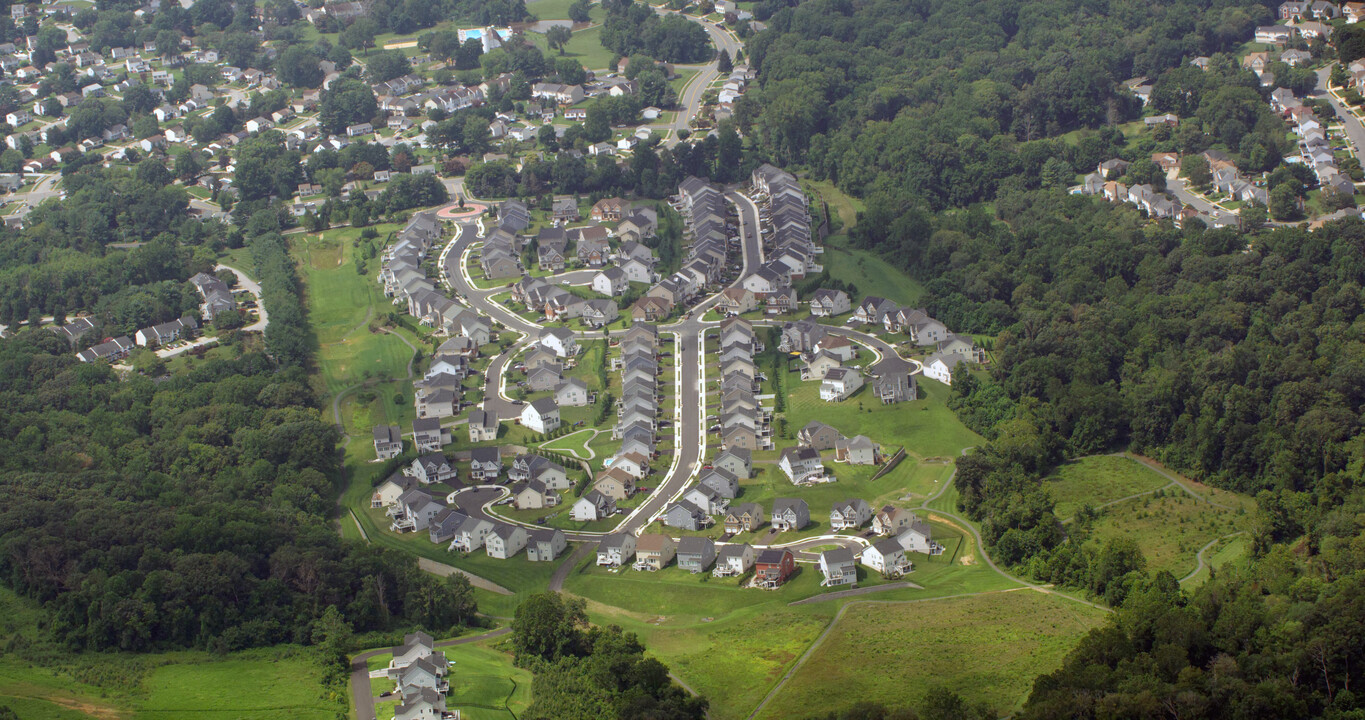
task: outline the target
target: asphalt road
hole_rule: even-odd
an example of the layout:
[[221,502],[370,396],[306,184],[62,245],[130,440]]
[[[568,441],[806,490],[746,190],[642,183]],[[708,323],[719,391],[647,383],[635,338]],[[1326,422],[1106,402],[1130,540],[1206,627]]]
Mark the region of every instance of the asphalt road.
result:
[[[699,67],[699,72],[687,84],[678,98],[682,109],[677,115],[672,127],[672,131],[664,144],[668,147],[673,147],[680,142],[678,135],[679,130],[689,129],[689,122],[700,110],[704,93],[716,79],[721,77],[716,60]],[[718,52],[724,49],[732,59],[743,46],[734,35],[705,20],[688,15],[683,16],[701,24],[711,38]],[[656,7],[656,12],[663,14],[671,11]],[[699,66],[680,66],[686,69],[697,68]]]
[[1328,82],[1332,65],[1328,66],[1317,71],[1318,84],[1316,97],[1327,99],[1341,121],[1345,132],[1357,156],[1362,158],[1362,149],[1365,149],[1365,129],[1359,120],[1328,91]]

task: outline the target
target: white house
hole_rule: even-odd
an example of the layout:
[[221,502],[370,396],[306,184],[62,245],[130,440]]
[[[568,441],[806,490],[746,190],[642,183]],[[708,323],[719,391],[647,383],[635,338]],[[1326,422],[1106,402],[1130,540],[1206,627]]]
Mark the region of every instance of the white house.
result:
[[521,424],[538,433],[544,434],[552,432],[560,427],[561,421],[558,404],[553,398],[545,397],[525,405],[521,415]]
[[863,385],[862,376],[855,367],[839,367],[828,370],[820,386],[820,398],[826,402],[841,401],[847,398]]
[[584,496],[575,502],[570,511],[570,518],[581,523],[603,519],[615,512],[615,500],[595,490],[589,490]]
[[625,271],[618,267],[609,267],[595,274],[592,281],[592,288],[603,295],[614,296],[623,294],[629,283]]
[[905,558],[905,550],[897,540],[888,538],[879,541],[862,551],[861,558],[862,564],[888,577],[898,577],[911,570],[913,565]]
[[580,349],[576,341],[573,331],[563,328],[551,328],[542,330],[539,339],[539,344],[554,353],[557,357],[566,358],[576,355]]
[[528,539],[527,531],[519,525],[498,524],[485,538],[486,551],[489,557],[500,559],[508,559],[521,552],[526,546]]

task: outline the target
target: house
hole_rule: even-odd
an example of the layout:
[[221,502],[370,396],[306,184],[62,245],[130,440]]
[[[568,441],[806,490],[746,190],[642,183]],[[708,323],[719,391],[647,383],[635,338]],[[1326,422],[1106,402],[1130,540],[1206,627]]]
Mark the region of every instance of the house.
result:
[[1254,32],[1254,41],[1261,43],[1280,44],[1287,43],[1292,37],[1294,32],[1293,28],[1282,25],[1273,25],[1271,26],[1258,26]]
[[877,535],[890,536],[897,535],[909,527],[916,518],[914,514],[902,509],[893,507],[888,505],[879,510],[873,519],[873,530]]
[[560,497],[558,493],[548,488],[540,480],[530,480],[515,486],[512,490],[513,505],[517,510],[536,509],[543,509],[559,505]]
[[818,317],[833,317],[848,312],[851,308],[850,300],[847,294],[841,290],[818,289],[812,295],[809,301],[811,315]]
[[748,479],[752,476],[752,453],[750,449],[734,448],[727,448],[713,460],[712,466],[725,470],[738,478]]
[[869,369],[869,374],[873,379],[872,386],[874,394],[885,404],[913,401],[917,398],[917,385],[915,380],[910,374],[910,365],[899,358],[889,356]]
[[727,534],[732,535],[742,532],[754,532],[764,524],[764,509],[756,503],[746,503],[730,508],[724,519],[724,529]]
[[235,303],[230,290],[225,283],[216,277],[205,273],[199,273],[190,278],[189,282],[194,285],[201,295],[203,301],[200,306],[202,318],[207,322],[212,322],[218,313],[236,308]]
[[845,462],[858,465],[877,465],[881,459],[880,446],[873,442],[865,436],[859,435],[853,438],[845,439],[841,438],[836,442],[834,458],[835,462]]
[[468,420],[468,428],[471,443],[482,442],[496,440],[500,425],[497,416],[481,409],[475,409],[470,412]]
[[889,300],[874,296],[868,296],[862,301],[852,317],[859,324],[883,324],[886,313],[893,313],[900,309],[898,305]]
[[636,488],[635,478],[624,471],[616,468],[611,468],[597,475],[593,487],[596,491],[618,502],[624,500],[634,493]]
[[581,350],[576,341],[574,331],[562,327],[545,329],[541,331],[538,342],[543,347],[554,353],[556,357],[565,358],[574,356]]
[[540,480],[548,488],[555,490],[568,490],[571,486],[565,469],[560,465],[541,456],[528,454],[522,454],[515,457],[508,472],[509,479],[515,482],[520,482],[532,479]]
[[788,498],[776,498],[774,502],[770,522],[774,529],[780,531],[799,531],[808,525],[810,521],[809,509],[805,500]]
[[395,681],[402,694],[410,695],[415,691],[426,689],[441,693],[448,691],[449,685],[445,678],[448,674],[448,665],[442,653],[434,652],[426,657],[418,659],[403,669],[389,669],[388,676]]
[[81,362],[94,362],[103,360],[111,362],[128,357],[128,352],[132,352],[132,348],[137,347],[127,335],[123,335],[104,343],[98,344],[76,353],[76,358],[81,358]]
[[592,280],[592,288],[603,295],[614,296],[623,294],[629,283],[625,272],[617,267],[609,267],[595,274]]
[[754,552],[752,547],[747,544],[726,544],[721,547],[715,559],[715,566],[711,574],[716,577],[728,577],[745,575],[754,565]]
[[527,531],[519,525],[497,524],[485,539],[485,545],[488,556],[497,559],[507,559],[513,557],[525,548],[529,539]]
[[532,562],[547,562],[554,561],[567,547],[566,536],[560,529],[540,528],[529,532],[526,547],[527,559]]
[[837,442],[844,440],[844,436],[837,430],[831,426],[817,420],[813,420],[798,432],[797,440],[800,445],[817,450],[829,450],[834,448]]
[[968,357],[960,353],[935,353],[926,358],[923,364],[923,374],[927,377],[948,385],[952,384],[952,373],[957,366],[968,361]]
[[823,379],[820,388],[820,398],[827,402],[841,401],[846,399],[863,386],[863,380],[860,372],[855,367],[839,367],[828,370]]
[[571,519],[581,522],[589,522],[604,519],[615,512],[615,500],[599,492],[595,488],[587,492],[573,504],[570,510]]
[[823,576],[821,587],[833,587],[856,584],[856,565],[853,551],[846,547],[840,547],[820,553],[819,566]]
[[451,443],[452,441],[449,429],[442,427],[438,418],[418,418],[413,421],[414,444],[419,452],[428,452],[439,451],[443,446]]
[[631,312],[632,319],[637,322],[655,322],[666,319],[672,311],[674,302],[664,298],[655,296],[645,296],[638,299],[632,307]]
[[660,534],[641,534],[636,543],[634,569],[656,571],[665,567],[674,559],[676,548],[674,541],[666,535]]
[[798,447],[787,448],[782,451],[778,466],[793,483],[799,483],[811,477],[823,474],[824,470],[819,451],[809,447]]
[[502,465],[500,449],[496,447],[479,447],[469,450],[471,467],[470,472],[470,479],[483,482],[491,481],[495,482],[501,473]]
[[425,632],[418,632],[405,635],[403,644],[392,649],[392,658],[389,664],[389,668],[400,669],[405,668],[419,660],[426,658],[433,654],[435,645],[433,638]]
[[830,371],[842,366],[842,360],[830,353],[816,351],[814,355],[810,357],[805,366],[801,368],[801,380],[824,380]]
[[179,339],[184,335],[192,334],[198,327],[198,321],[193,316],[186,316],[182,318],[137,331],[134,337],[136,344],[143,347],[154,347],[166,345]]
[[678,542],[676,552],[676,559],[679,568],[695,573],[704,572],[711,567],[716,558],[716,552],[715,543],[710,538],[700,537],[683,537]]
[[402,495],[391,509],[386,513],[393,518],[390,529],[395,532],[419,532],[427,529],[433,518],[447,506],[443,496],[439,496],[424,488],[413,488]]
[[494,529],[494,524],[487,520],[474,517],[470,517],[459,526],[456,531],[449,547],[450,551],[458,551],[468,553],[478,549],[484,546],[488,537]]
[[879,541],[864,550],[860,556],[862,564],[880,573],[889,578],[899,577],[912,570],[913,566],[905,556],[905,550],[896,539],[887,538]]
[[401,702],[394,708],[394,720],[440,720],[445,714],[446,707],[445,696],[430,688],[414,688],[403,693]]
[[521,415],[521,424],[538,433],[547,434],[559,428],[561,424],[559,409],[557,403],[553,398],[541,398],[525,405]]
[[370,134],[374,132],[374,129],[371,123],[366,122],[348,126],[346,129],[346,133],[348,137],[355,137]]
[[724,314],[737,315],[755,310],[759,307],[759,300],[758,295],[748,288],[738,287],[731,287],[721,291],[716,309]]
[[579,407],[586,406],[589,401],[589,391],[584,381],[575,377],[569,377],[556,387],[554,391],[554,398],[557,404],[562,407]]
[[592,208],[590,215],[592,220],[599,222],[618,222],[631,208],[630,201],[617,197],[600,199]]
[[692,531],[700,530],[708,525],[708,518],[705,511],[690,501],[684,499],[675,503],[668,508],[663,517],[663,524],[669,527]]
[[830,529],[835,530],[855,530],[870,520],[873,514],[871,509],[867,502],[861,499],[855,498],[835,503],[832,507],[830,514]]
[[621,470],[633,477],[639,479],[644,477],[650,472],[649,459],[645,456],[637,452],[621,452],[611,460],[611,468]]
[[416,458],[411,465],[411,475],[423,484],[440,483],[456,479],[458,475],[457,467],[441,453],[429,453]]
[[917,552],[930,555],[939,555],[946,551],[944,547],[932,539],[932,531],[930,525],[913,513],[908,515],[908,520],[903,529],[895,536],[897,541],[906,552]]
[[395,505],[402,495],[415,487],[417,483],[416,479],[405,475],[400,472],[396,472],[379,485],[372,494],[371,508],[389,507]]
[[786,582],[795,571],[795,561],[793,553],[789,550],[783,549],[766,549],[759,552],[755,560],[754,567],[755,575],[754,586],[769,589],[776,589]]
[[444,544],[453,539],[460,526],[467,520],[468,516],[455,509],[447,507],[441,510],[433,517],[428,526],[429,538],[433,544]]
[[738,495],[739,487],[736,476],[723,469],[714,468],[704,472],[698,484],[701,487],[708,488],[724,499],[734,500]]

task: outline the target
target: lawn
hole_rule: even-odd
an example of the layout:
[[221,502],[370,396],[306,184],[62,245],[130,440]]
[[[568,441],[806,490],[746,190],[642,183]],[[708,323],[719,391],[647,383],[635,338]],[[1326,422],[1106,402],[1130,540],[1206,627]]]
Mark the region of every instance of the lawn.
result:
[[857,214],[865,208],[863,202],[844,193],[836,188],[831,180],[817,182],[811,181],[806,182],[808,189],[812,190],[817,199],[828,203],[834,220],[831,229],[831,234],[845,233],[857,223]]
[[[871,395],[868,386],[843,402],[825,402],[819,398],[819,383],[814,381],[801,382],[797,373],[789,373],[787,377],[789,396],[785,413],[789,432],[793,438],[800,429],[812,420],[819,420],[833,426],[848,438],[862,433],[880,444],[888,454],[903,443],[910,457],[955,459],[963,448],[982,444],[982,438],[964,426],[946,405],[950,389],[938,383],[919,382],[919,399],[908,403],[882,404]],[[778,439],[778,448],[795,445],[795,441]]]
[[337,705],[322,699],[321,670],[312,654],[304,650],[283,647],[238,654],[223,660],[212,660],[205,654],[203,662],[168,665],[154,669],[143,682],[146,698],[138,703],[137,717],[173,717],[189,715],[212,718],[301,719],[331,720],[339,709]]
[[882,702],[890,706],[916,705],[930,688],[941,685],[975,701],[988,702],[1001,716],[1019,708],[1029,693],[1035,676],[1055,670],[1079,639],[1103,620],[1104,612],[1040,592],[1018,591],[942,600],[923,604],[857,604],[850,607],[831,633],[758,718],[799,717],[815,706],[826,712],[842,709],[858,701]]
[[1066,463],[1044,480],[1045,486],[1056,503],[1055,514],[1062,519],[1070,518],[1084,505],[1095,507],[1129,496],[1150,491],[1171,484],[1169,480],[1135,460],[1120,456],[1089,456]]
[[[597,70],[607,69],[615,55],[601,44],[601,25],[596,25],[586,29],[574,32],[562,52],[549,49],[544,35],[540,33],[528,33],[527,37],[545,52],[546,56],[551,58],[566,57],[577,59],[586,69]],[[534,5],[527,7],[533,13],[537,12]]]
[[580,459],[589,460],[595,456],[589,445],[590,441],[596,438],[597,431],[590,428],[570,433],[540,446],[542,449],[572,454]]
[[532,675],[529,671],[513,666],[511,655],[503,652],[489,641],[445,648],[444,652],[452,663],[451,686],[447,704],[452,708],[459,708],[463,717],[475,720],[516,720],[530,704]]
[[923,293],[923,286],[873,253],[847,247],[839,236],[831,236],[827,241],[821,261],[833,278],[852,284],[857,288],[857,297],[852,297],[855,307],[862,297],[871,296],[883,297],[907,306],[916,305]]

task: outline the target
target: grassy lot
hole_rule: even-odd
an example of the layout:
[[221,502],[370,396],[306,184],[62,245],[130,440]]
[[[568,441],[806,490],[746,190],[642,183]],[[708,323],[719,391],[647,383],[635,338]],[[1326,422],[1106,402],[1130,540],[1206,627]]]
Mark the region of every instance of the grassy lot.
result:
[[557,50],[550,50],[542,33],[527,33],[526,37],[545,52],[547,57],[567,57],[577,59],[586,69],[599,70],[608,68],[615,54],[601,45],[601,26],[597,25],[573,33],[562,54]]
[[849,608],[835,628],[759,718],[795,717],[815,706],[829,712],[862,701],[878,701],[892,706],[915,705],[932,686],[944,686],[976,701],[986,701],[1002,715],[1018,709],[1030,691],[1033,677],[1056,669],[1079,638],[1102,621],[1103,612],[1042,593],[1023,591],[944,600],[926,604],[876,605],[859,604]]
[[1249,556],[1251,540],[1246,534],[1222,539],[1212,548],[1205,552],[1205,566],[1197,573],[1185,580],[1183,586],[1191,588],[1207,581],[1210,577],[1209,568],[1220,569],[1231,564],[1245,564]]
[[1121,456],[1090,456],[1068,462],[1045,480],[1046,487],[1056,503],[1055,512],[1059,518],[1071,518],[1084,504],[1094,507],[1135,494],[1152,491],[1171,483],[1167,479],[1137,461]]
[[833,236],[827,240],[825,253],[821,257],[821,262],[834,278],[854,284],[858,291],[858,298],[851,298],[855,304],[868,295],[887,298],[903,305],[915,305],[923,293],[923,285],[872,253],[848,247],[840,242],[840,238]]
[[593,458],[593,453],[588,443],[596,437],[594,429],[584,429],[561,437],[542,445],[543,449],[559,452],[569,453],[581,459],[586,460]]
[[475,720],[516,720],[530,704],[532,675],[529,671],[513,666],[511,655],[503,651],[491,641],[445,648],[444,652],[452,663],[451,686],[447,704],[452,708],[460,708],[461,716]]
[[835,187],[833,182],[827,180],[818,182],[810,181],[805,183],[808,189],[812,191],[816,197],[829,204],[833,219],[831,230],[833,234],[844,233],[857,223],[857,213],[865,209],[862,201],[847,195]]
[[1113,538],[1126,537],[1134,539],[1143,550],[1150,571],[1168,570],[1179,579],[1197,567],[1196,555],[1199,549],[1212,540],[1251,527],[1251,516],[1240,510],[1226,510],[1190,496],[1178,488],[1171,488],[1152,495],[1123,502],[1101,510],[1099,516],[1093,523],[1093,539],[1100,542]]
[[157,668],[145,680],[146,699],[138,703],[137,717],[166,717],[192,714],[197,717],[280,719],[307,718],[333,719],[338,707],[321,699],[321,672],[311,653],[273,649],[241,654],[228,659],[191,664],[176,664]]
[[[864,389],[843,402],[825,402],[819,398],[819,383],[813,381],[801,382],[797,373],[789,373],[788,378],[789,397],[785,414],[792,437],[812,419],[830,424],[847,437],[863,434],[882,445],[888,453],[903,443],[910,457],[955,459],[963,448],[980,444],[982,439],[964,426],[946,406],[949,389],[939,383],[921,382],[919,386],[920,399],[912,402],[884,405]],[[778,447],[795,445],[795,440],[777,440]]]

